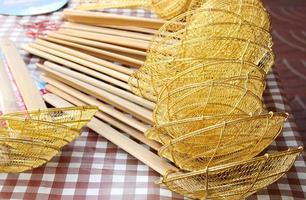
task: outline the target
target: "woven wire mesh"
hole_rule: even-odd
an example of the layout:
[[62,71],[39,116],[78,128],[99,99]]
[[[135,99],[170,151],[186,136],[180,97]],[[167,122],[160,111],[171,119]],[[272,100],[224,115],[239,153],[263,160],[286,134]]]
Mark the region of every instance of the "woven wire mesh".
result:
[[[164,25],[154,37],[150,46],[145,64],[139,70],[132,74],[129,83],[132,91],[136,94],[155,102],[162,86],[179,73],[199,63],[213,62],[217,60],[238,60],[242,62],[250,62],[258,66],[267,72],[271,67],[274,61],[274,55],[271,49],[272,43],[271,37],[267,31],[249,22],[244,20],[242,16],[224,9],[204,9],[202,8],[195,11],[191,11],[177,17]],[[185,24],[178,28],[176,24],[181,24],[182,21]]]
[[190,198],[213,200],[226,199],[243,199],[274,182],[284,175],[291,167],[296,159],[303,150],[303,147],[282,152],[274,153],[246,161],[236,162],[227,164],[187,173],[170,173],[162,179],[161,184],[167,186],[171,190]]
[[[284,114],[270,113],[268,114],[258,115],[251,117],[246,117],[229,121],[223,121],[211,126],[198,129],[175,138],[162,147],[159,151],[159,155],[170,160],[182,169],[190,171],[203,169],[203,168],[211,166],[221,165],[232,162],[250,159],[262,152],[278,135],[281,132],[284,120],[288,117]],[[198,123],[202,123],[204,121],[199,119]]]
[[89,122],[97,111],[97,107],[93,106],[85,106],[81,107],[76,107],[56,108],[52,108],[34,111],[27,111],[11,113],[4,115],[13,118],[28,120],[28,119],[35,120],[44,121],[59,124],[74,128],[79,130],[80,129]]
[[208,1],[203,4],[202,4],[201,8],[209,8],[226,10],[234,13],[240,16],[246,21],[270,31],[271,27],[271,20],[269,15],[265,8],[263,7],[262,2],[253,0],[254,1],[246,0],[248,1],[242,0],[208,0]]
[[146,131],[145,134],[148,138],[156,141],[162,144],[168,144],[174,139],[187,134],[193,132],[197,130],[216,125],[221,123],[230,121],[243,118],[249,116],[246,114],[234,114],[236,115],[232,115],[208,116],[202,116],[189,118],[178,120],[173,121],[159,125],[156,125]]
[[[219,80],[223,78],[227,78],[226,79],[237,76],[246,76],[255,77],[259,79],[265,80],[265,72],[252,63],[246,62],[242,62],[235,60],[223,60],[219,59],[221,60],[216,60],[208,62],[200,62],[196,60],[190,61],[185,61],[193,63],[190,67],[173,77],[167,78],[162,81],[158,79],[153,79],[152,81],[157,88],[162,88],[165,86],[165,82],[176,82],[177,86],[174,84],[170,85],[174,87],[179,87],[184,84],[194,80],[198,80],[198,82],[213,80]],[[149,82],[150,76],[146,75],[147,81],[142,84],[137,86],[140,91],[145,91],[151,86],[146,82]],[[157,100],[157,97],[153,95],[149,92],[147,92],[147,97],[150,93],[150,99]],[[252,90],[252,92],[260,93],[260,89],[256,90]],[[137,81],[134,81],[133,84],[137,85]],[[131,79],[130,83],[133,81]]]
[[[151,6],[158,16],[165,19],[171,19],[187,11],[189,7],[192,0],[170,0],[172,1],[166,0],[151,0]],[[202,2],[202,0],[201,0],[197,0],[195,1]]]
[[62,147],[76,138],[80,133],[78,130],[62,125],[49,122],[35,120],[1,116],[0,119],[0,144],[1,142],[0,155],[1,159],[0,164],[0,172],[19,172],[40,166],[57,154]]
[[167,123],[176,120],[202,116],[214,116],[230,114],[261,114],[264,110],[261,99],[247,89],[237,86],[229,84],[216,82],[212,82],[208,82],[191,84],[172,90],[168,90],[167,85],[160,94],[159,99],[154,110],[153,116],[153,120],[156,125]]
[[[233,84],[247,89],[251,91],[255,94],[260,97],[262,93],[265,88],[265,72],[257,67],[257,66],[251,63],[244,62],[240,62],[235,60],[221,60],[209,64],[201,63],[197,65],[185,70],[174,77],[172,79],[166,86],[168,91],[174,90],[188,84],[197,83],[208,81],[216,81]],[[235,80],[242,80],[242,83],[235,83]]]

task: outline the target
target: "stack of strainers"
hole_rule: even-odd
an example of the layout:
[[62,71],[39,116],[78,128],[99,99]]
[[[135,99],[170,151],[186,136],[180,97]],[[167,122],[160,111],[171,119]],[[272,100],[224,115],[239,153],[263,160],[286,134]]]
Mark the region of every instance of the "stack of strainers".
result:
[[[137,72],[133,73],[129,83],[134,93],[142,96],[155,102],[166,81],[167,82],[177,74],[190,67],[200,63],[204,65],[207,63],[225,60],[232,60],[250,65],[255,65],[268,72],[274,61],[274,56],[271,50],[272,44],[272,38],[268,31],[270,28],[270,23],[269,16],[263,8],[255,3],[244,3],[244,1],[227,2],[221,1],[208,1],[199,10],[187,12],[175,18],[170,22],[165,24],[154,37],[148,50],[147,59],[143,66]],[[185,27],[176,31],[173,30],[177,22],[187,21]],[[252,13],[258,13],[258,17],[254,17]],[[243,13],[244,9],[249,12]]]
[[[176,163],[180,168],[191,171],[239,160],[252,158],[260,153],[275,139],[282,129],[283,121],[287,118],[287,114],[266,112],[261,102],[262,94],[265,88],[265,73],[272,67],[274,60],[271,37],[268,31],[270,22],[267,13],[260,5],[253,2],[242,1],[236,4],[225,1],[208,1],[198,10],[183,14],[178,20],[189,19],[184,31],[172,32],[168,34],[162,33],[156,48],[150,48],[160,53],[148,54],[147,64],[135,73],[140,86],[143,79],[145,83],[151,80],[153,84],[147,84],[145,88],[150,88],[149,85],[153,86],[151,90],[159,94],[153,114],[154,127],[145,134],[150,138],[165,145],[158,151],[160,155]],[[173,48],[172,54],[164,54],[163,51],[168,48]],[[256,19],[249,16],[255,13],[259,13]],[[221,4],[224,9],[219,9]],[[158,74],[163,71],[163,75]],[[166,85],[162,86],[166,81]]]
[[[57,53],[55,47],[48,52],[58,56],[62,55],[61,59],[49,56],[52,60],[74,69],[73,70],[48,62],[44,65],[39,65],[46,73],[44,79],[48,82],[47,89],[75,105],[92,104],[98,105],[101,111],[96,116],[101,119],[139,139],[158,151],[159,155],[173,162],[180,170],[176,168],[96,119],[88,126],[94,130],[150,166],[163,176],[161,183],[170,189],[187,197],[209,199],[242,199],[274,182],[289,170],[302,148],[257,157],[281,132],[287,114],[267,112],[263,106],[261,100],[265,85],[265,76],[273,64],[274,56],[271,49],[270,22],[267,12],[259,1],[210,1],[206,2],[201,8],[181,15],[166,23],[155,36],[150,46],[145,64],[133,74],[129,81],[133,91],[138,95],[157,103],[153,112],[129,101],[127,97],[120,97],[114,93],[105,92],[101,87],[107,88],[102,81],[76,72],[86,68],[84,60],[79,59],[83,66],[78,66],[62,61],[71,59],[72,55]],[[57,107],[64,106],[55,96],[49,95],[46,100]],[[57,45],[57,49],[68,52],[68,48]],[[69,50],[70,54],[85,56],[74,50]],[[136,118],[128,117],[119,111],[125,111]],[[145,126],[143,122],[153,124],[152,129]],[[181,23],[185,24],[179,28],[170,27]],[[144,132],[150,140],[142,137],[140,132]],[[98,77],[97,71],[90,76]],[[107,86],[116,88],[115,83]],[[114,108],[101,102],[110,103]],[[106,134],[107,130],[113,134]],[[258,17],[254,17],[254,12]]]

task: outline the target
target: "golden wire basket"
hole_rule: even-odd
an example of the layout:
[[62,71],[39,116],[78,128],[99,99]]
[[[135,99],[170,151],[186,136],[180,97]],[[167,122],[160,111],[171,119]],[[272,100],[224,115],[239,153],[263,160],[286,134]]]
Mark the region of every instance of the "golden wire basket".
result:
[[244,199],[269,185],[281,178],[292,166],[297,158],[304,149],[300,147],[286,151],[268,154],[245,161],[234,162],[219,166],[211,167],[202,170],[186,173],[170,173],[162,179],[159,183],[165,186],[169,189],[190,198],[198,199],[215,200],[226,199],[237,200]]
[[35,111],[24,111],[5,114],[5,116],[20,119],[28,120],[28,119],[32,120],[36,120],[49,122],[64,125],[69,127],[74,128],[79,130],[89,122],[97,111],[98,110],[96,106],[82,106],[80,107],[75,107],[57,108],[53,108],[43,109]]
[[[191,84],[172,90],[168,90],[168,84],[161,93],[153,113],[153,120],[156,125],[160,125],[166,123],[176,120],[201,116],[213,116],[231,114],[244,114],[253,115],[262,113],[264,110],[261,99],[253,93],[246,89],[238,86],[211,81],[202,83]],[[184,128],[181,132],[185,132]]]
[[151,128],[150,128],[145,132],[145,136],[150,139],[154,140],[164,145],[169,143],[174,139],[192,132],[205,128],[219,124],[244,118],[249,117],[249,115],[245,114],[241,114],[229,115],[223,114],[225,115],[213,116],[201,116],[188,118],[179,120],[175,120],[167,123],[164,123],[160,125],[155,125]]
[[[268,31],[270,31],[271,27],[271,20],[269,15],[262,3],[263,2],[252,0],[254,1],[246,0],[248,1],[242,0],[208,0],[208,1],[203,4],[202,4],[201,8],[205,8],[220,9],[229,11],[234,13],[240,16],[246,21],[251,23],[259,27],[261,27],[267,30]],[[193,16],[196,17],[198,16]]]
[[268,31],[260,27],[244,22],[236,23],[238,22],[215,22],[217,23],[205,24],[201,23],[197,23],[187,26],[189,27],[185,30],[189,32],[186,33],[185,40],[190,39],[194,37],[199,37],[199,36],[208,38],[217,37],[229,37],[247,40],[254,42],[262,46],[265,46],[271,48],[273,44],[272,37]]
[[[206,127],[201,127],[189,132],[183,132],[179,135],[170,135],[172,139],[167,141],[165,145],[159,150],[159,155],[166,158],[176,164],[179,168],[190,171],[200,170],[206,167],[226,164],[226,163],[250,159],[262,152],[264,149],[272,143],[282,130],[283,124],[287,117],[287,114],[281,113],[270,113],[226,121],[226,118],[213,125]],[[188,123],[183,123],[179,126],[186,126],[190,127]],[[198,120],[197,123],[202,126],[203,120]]]
[[[140,96],[145,96],[152,100],[157,101],[157,94],[153,93],[149,88],[155,88],[157,89],[153,92],[157,91],[161,91],[164,86],[165,88],[165,81],[169,85],[166,87],[176,87],[172,89],[174,89],[181,86],[185,84],[189,84],[191,81],[196,80],[193,82],[201,82],[213,80],[228,79],[235,76],[247,76],[262,80],[262,82],[258,85],[257,89],[251,91],[257,94],[266,87],[264,82],[266,74],[264,71],[252,63],[246,62],[242,62],[235,60],[220,60],[222,59],[208,62],[202,62],[195,60],[189,61],[191,66],[175,76],[162,79],[153,79],[147,74],[139,73],[138,75],[142,78],[132,79],[129,82],[132,87],[138,89],[134,92]],[[168,83],[175,82],[175,84],[170,84]],[[138,80],[144,80],[141,82]]]
[[8,172],[13,173],[25,171],[39,166],[45,163],[58,153],[61,148],[76,138],[81,133],[76,129],[62,125],[49,122],[35,120],[1,116],[0,119],[0,140],[1,144],[0,153],[1,157],[0,172]]

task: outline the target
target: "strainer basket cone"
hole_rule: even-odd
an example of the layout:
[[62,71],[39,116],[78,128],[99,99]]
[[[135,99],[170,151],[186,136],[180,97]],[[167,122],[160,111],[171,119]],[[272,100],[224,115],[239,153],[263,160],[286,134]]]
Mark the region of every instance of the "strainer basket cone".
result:
[[[236,24],[249,24],[247,21],[243,20],[241,16],[229,11],[217,9],[208,9],[202,8],[194,11],[190,11],[183,14],[165,23],[154,36],[151,41],[146,61],[145,66],[150,63],[154,63],[165,59],[167,60],[175,57],[181,50],[181,48],[178,48],[185,39],[192,38],[187,35],[193,33],[198,33],[196,38],[203,37],[201,31],[205,32],[205,27],[212,27],[216,24],[225,24],[229,23]],[[166,70],[168,68],[165,66],[152,66],[153,69],[157,68]],[[263,36],[268,37],[265,39],[270,40],[266,32],[262,32]],[[185,25],[178,28],[178,24],[182,24],[182,22],[186,21]],[[207,34],[211,37],[211,34],[208,30]],[[222,33],[228,35],[223,31],[220,33],[222,37]],[[206,28],[211,31],[211,28]],[[160,70],[156,70],[157,72]]]
[[257,77],[251,76],[235,76],[237,77],[233,77],[225,79],[218,80],[220,83],[224,83],[239,86],[245,88],[250,91],[254,94],[260,98],[261,98],[265,89],[266,83],[265,85],[265,81]]
[[186,33],[182,39],[187,40],[194,38],[205,37],[205,38],[218,37],[230,37],[242,39],[250,41],[266,47],[271,48],[273,44],[272,37],[268,31],[262,28],[247,22],[241,20],[237,22],[212,22],[208,24],[205,22],[191,23],[185,28]]
[[[174,90],[169,90],[166,86],[161,93],[153,113],[153,120],[156,125],[160,125],[166,123],[177,120],[201,116],[213,116],[231,114],[258,114],[263,112],[264,110],[261,99],[256,96],[255,94],[244,88],[233,85],[211,81],[211,82],[192,84],[181,87]],[[186,132],[183,128],[182,132]]]
[[178,120],[173,121],[159,125],[156,125],[151,128],[150,128],[145,132],[145,136],[150,139],[154,140],[162,144],[167,144],[172,140],[179,137],[189,133],[192,132],[208,127],[218,124],[243,118],[250,116],[246,114],[236,114],[234,115],[230,115],[208,116],[202,116],[189,118]]
[[0,116],[0,123],[1,124],[0,131],[1,153],[2,160],[0,168],[2,172],[19,172],[31,169],[39,166],[45,163],[58,153],[61,148],[76,138],[80,134],[78,130],[65,126],[53,123],[28,119],[18,119],[5,116]]
[[[268,31],[270,31],[271,27],[271,20],[269,15],[265,8],[259,3],[254,1],[252,2],[237,0],[231,1],[233,0],[222,0],[220,1],[210,0],[203,4],[201,8],[203,8],[210,9],[208,8],[216,9],[220,9],[232,12],[240,16],[246,21],[255,25],[259,27],[261,27]],[[197,17],[198,12],[194,17]]]
[[[221,61],[217,61],[210,63],[201,63],[195,66],[185,70],[174,77],[168,83],[166,87],[168,91],[174,90],[177,88],[194,83],[198,83],[208,81],[216,81],[230,84],[240,86],[249,90],[261,98],[261,94],[265,88],[265,77],[266,75],[263,70],[260,69],[255,65],[251,63],[235,61],[231,60],[225,60]],[[237,80],[241,80],[241,82],[237,82]],[[165,87],[165,85],[162,86]]]
[[[275,59],[275,55],[271,49],[249,41],[241,39],[229,37],[215,37],[213,38],[196,38],[186,41],[184,41],[180,57],[185,57],[189,58],[192,57],[195,59],[209,60],[213,60],[217,58],[230,59],[243,61],[247,61],[253,63],[267,72],[269,71],[274,63]],[[188,51],[188,49],[193,49],[193,51]]]
[[[152,9],[156,12],[158,16],[164,19],[171,19],[187,11],[189,7],[192,0],[171,0],[173,1],[165,0],[151,0]],[[194,0],[200,2],[203,0]]]
[[161,180],[160,183],[169,189],[185,196],[196,199],[217,200],[224,199],[235,200],[247,198],[247,197],[273,183],[282,177],[292,166],[297,158],[304,149],[300,147],[286,151],[268,154],[245,161],[241,161],[204,169],[188,173],[170,173]]
[[35,111],[26,111],[10,113],[5,115],[6,116],[14,118],[27,120],[28,119],[43,121],[64,125],[79,130],[89,122],[97,111],[97,107],[95,106],[84,106],[80,107],[70,107],[58,109],[56,108],[42,109]]
[[222,8],[226,6],[227,6],[228,3],[243,4],[253,6],[260,8],[265,9],[263,4],[261,1],[255,0],[235,0],[231,1],[225,0],[220,0],[212,2],[210,1],[212,0],[204,0],[201,2],[197,0],[194,0],[193,2],[192,0],[189,10],[193,10],[202,7],[211,7],[211,5],[212,3],[214,7],[218,8]]
[[[197,80],[194,82],[200,82],[212,80],[219,80],[223,78],[228,78],[236,76],[248,76],[264,80],[266,75],[264,71],[252,63],[246,62],[242,62],[235,60],[221,60],[216,59],[216,60],[208,62],[192,61],[187,60],[183,62],[182,60],[181,64],[187,63],[187,65],[191,66],[175,76],[167,77],[168,78],[152,79],[148,74],[149,72],[145,74],[141,73],[136,74],[142,77],[140,78],[134,78],[128,82],[134,86],[130,86],[135,88],[139,91],[138,95],[142,96],[146,96],[152,100],[156,101],[159,93],[165,85],[165,83],[176,82],[170,85],[176,88],[189,83],[194,80]],[[255,93],[257,92],[260,93],[260,87],[262,87],[264,83],[258,84],[258,89],[252,91]],[[154,92],[150,92],[150,88],[154,87]],[[145,70],[141,71],[144,72]]]
[[[241,160],[246,160],[254,157],[263,151],[266,147],[272,143],[282,130],[283,124],[287,117],[287,115],[283,113],[270,113],[268,114],[258,115],[219,123],[205,128],[200,129],[184,134],[171,140],[159,150],[159,155],[170,160],[182,169],[190,171],[199,170],[209,166],[213,166],[220,165]],[[198,123],[202,123],[202,121],[198,121]],[[187,122],[185,125],[188,126]]]

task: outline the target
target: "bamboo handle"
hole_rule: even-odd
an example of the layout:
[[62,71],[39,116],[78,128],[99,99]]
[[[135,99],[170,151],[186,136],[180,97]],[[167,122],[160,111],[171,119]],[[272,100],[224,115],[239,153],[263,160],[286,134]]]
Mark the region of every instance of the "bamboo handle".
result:
[[[45,40],[70,47],[72,47],[80,51],[84,51],[88,54],[92,55],[112,61],[118,62],[128,66],[138,68],[140,67],[145,63],[142,61],[134,58],[104,50],[92,47],[79,44],[72,42],[66,41],[61,39],[57,39],[52,37],[44,37]],[[134,70],[127,68],[123,68],[120,72],[127,74],[131,74],[135,71]]]
[[[147,145],[157,151],[161,148],[161,145],[158,143],[145,137],[143,133],[139,131],[138,131],[131,127],[120,122],[114,118],[100,111],[94,115],[98,118],[119,129],[123,131],[134,138]],[[53,86],[48,84],[47,86],[46,84],[46,89],[54,94],[77,106],[81,106],[88,105],[75,97]],[[98,104],[93,104],[96,105]]]
[[123,47],[111,44],[101,42],[90,40],[85,39],[76,37],[70,36],[56,32],[52,32],[48,34],[48,38],[49,37],[66,40],[67,41],[75,42],[76,43],[94,47],[107,50],[119,52],[126,54],[134,55],[142,57],[146,57],[146,52],[138,50],[125,47]]
[[76,9],[79,10],[94,10],[101,9],[120,8],[135,8],[150,9],[151,5],[151,1],[145,0],[114,0],[116,1],[93,2],[83,3],[77,6]]
[[46,106],[32,78],[30,73],[29,73],[28,69],[18,52],[15,46],[11,41],[7,40],[1,42],[1,46],[6,58],[8,62],[8,65],[13,76],[19,91],[21,95],[28,110],[46,109]]
[[[141,145],[135,142],[122,134],[96,118],[94,118],[88,123],[88,127],[95,131],[97,133],[124,150],[142,162],[150,167],[157,172],[162,175],[166,175],[170,171],[179,171],[178,169],[155,154],[151,152]],[[43,96],[46,101],[47,102],[56,107],[59,108],[70,106],[73,105],[59,97],[53,94],[47,94]]]
[[123,82],[105,75],[96,71],[77,64],[53,55],[40,50],[39,50],[27,45],[23,47],[25,50],[32,54],[43,58],[60,64],[64,65],[68,67],[79,71],[86,74],[90,75],[94,77],[105,81],[113,84],[120,87],[125,89],[130,90],[130,88],[127,84]]
[[42,69],[55,79],[73,87],[83,92],[91,95],[105,102],[118,108],[119,109],[124,111],[147,123],[152,124],[152,112],[144,108],[124,99],[105,91],[98,88],[89,84],[85,83],[81,81],[65,75],[45,67],[40,68]]
[[[82,53],[56,44],[38,39],[36,43],[31,44],[30,46],[37,49],[51,54],[65,59],[82,65],[86,67],[97,71],[115,78],[122,81],[128,82],[129,78],[129,76],[125,74],[119,72],[89,61],[82,59],[84,58],[78,58],[82,57],[87,55]],[[74,56],[74,55],[78,55],[80,57]],[[121,67],[123,66],[118,66]]]
[[[113,29],[124,30],[136,32],[141,33],[151,34],[153,35],[157,33],[159,31],[155,29],[153,29],[140,27],[130,26],[122,26],[102,25],[98,27],[100,27],[112,28]],[[91,24],[94,26],[97,26],[93,24]]]
[[110,28],[93,26],[89,25],[80,24],[68,22],[66,22],[60,27],[62,28],[73,29],[77,30],[86,31],[105,34],[118,36],[132,38],[132,39],[136,39],[148,41],[151,41],[153,37],[153,35],[151,35],[140,33],[123,30],[118,30]]
[[[126,75],[123,77],[127,78],[133,71],[125,67],[115,64],[111,62],[100,59],[95,57],[67,47],[65,47],[61,45],[55,44],[51,42],[41,39],[37,39],[35,42],[40,45],[47,47],[51,49],[57,50],[67,54],[68,55],[75,56],[73,57],[75,61],[80,61],[76,58],[78,58],[83,62],[79,62],[79,63],[106,74],[115,74],[112,76],[116,76],[121,77],[122,72]],[[114,72],[111,70],[115,70]]]
[[17,100],[9,78],[8,76],[9,76],[6,69],[7,63],[6,59],[2,52],[1,47],[0,50],[0,100],[2,113],[4,114],[18,111],[20,109],[19,108],[17,104]]
[[[123,98],[152,110],[154,109],[155,105],[154,103],[144,99],[138,96],[126,91],[113,86],[109,84],[103,83],[103,82],[96,79],[66,68],[67,67],[61,66],[47,61],[43,64],[48,68],[56,71],[71,77],[82,81],[109,92]],[[38,67],[42,68],[44,67],[37,63]]]
[[48,76],[42,76],[42,79],[48,83],[63,91],[64,91],[77,98],[81,101],[86,103],[90,105],[94,105],[98,106],[100,111],[107,114],[128,125],[131,126],[137,130],[144,132],[148,129],[148,126],[141,122],[133,118],[128,116],[117,110],[109,105],[105,104],[100,101],[96,100],[96,99],[81,92],[56,80],[55,79]]
[[63,34],[81,38],[97,41],[104,42],[116,45],[128,47],[142,50],[146,51],[147,50],[149,46],[149,42],[147,41],[139,40],[125,37],[115,36],[105,34],[88,32],[84,31],[75,30],[67,29],[60,29],[56,32]]
[[159,29],[166,21],[159,19],[146,18],[138,17],[126,16],[113,14],[97,12],[80,11],[70,10],[65,10],[64,13],[64,18],[68,20],[68,21],[86,24],[105,25],[126,26],[126,25],[140,27],[155,29]]

